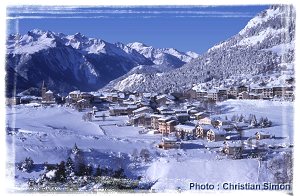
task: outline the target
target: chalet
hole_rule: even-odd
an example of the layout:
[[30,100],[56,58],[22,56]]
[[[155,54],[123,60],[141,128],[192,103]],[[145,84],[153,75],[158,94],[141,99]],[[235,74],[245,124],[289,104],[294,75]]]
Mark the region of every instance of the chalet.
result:
[[150,100],[145,98],[141,99],[140,99],[136,101],[135,100],[135,104],[139,107],[149,107],[150,105]]
[[179,123],[183,123],[190,120],[190,118],[189,114],[185,113],[179,113],[175,115],[176,117],[179,122]]
[[149,107],[145,107],[147,106],[143,107],[142,107],[132,111],[133,116],[134,115],[146,113],[150,113],[154,111]]
[[137,106],[133,105],[129,105],[131,106],[114,106],[109,108],[109,112],[111,116],[115,116],[126,115],[132,114],[132,113],[136,108],[137,110]]
[[175,113],[174,110],[169,109],[167,106],[162,106],[156,109],[158,110],[160,114],[165,115],[173,115]]
[[196,129],[194,125],[184,125],[180,124],[175,126],[176,135],[180,137],[182,139],[189,137],[193,137],[195,135],[195,131]]
[[186,112],[190,115],[195,116],[198,112],[199,114],[199,110],[194,107],[192,107],[186,110]]
[[209,117],[209,114],[205,112],[199,112],[195,114],[195,119],[198,120],[202,119],[206,117]]
[[183,113],[187,113],[188,112],[184,109],[173,109],[174,113],[177,114]]
[[212,122],[212,120],[208,117],[202,117],[204,118],[200,118],[198,121],[198,124],[211,124]]
[[77,101],[75,105],[75,107],[79,110],[85,109],[91,107],[91,106],[89,101],[84,99],[81,99]]
[[107,101],[112,102],[118,102],[119,98],[118,100],[118,93],[110,93],[106,95],[106,97]]
[[237,123],[233,123],[234,127],[238,130],[244,130],[248,128],[249,126],[250,125],[244,122],[235,122]]
[[73,91],[69,93],[69,97],[71,100],[76,102],[76,101],[80,100],[80,91],[76,90],[78,91]]
[[156,103],[160,106],[164,105],[168,105],[173,102],[173,101],[175,98],[173,96],[165,94],[157,96],[155,102],[156,100]]
[[201,125],[197,125],[196,130],[196,137],[198,138],[202,138],[202,139],[206,137],[207,137],[207,132],[212,129],[213,129],[215,128],[211,125],[208,125],[202,124]]
[[249,93],[246,91],[242,91],[244,92],[240,92],[238,95],[238,99],[249,99]]
[[240,140],[238,141],[226,141],[225,140],[224,145],[222,149],[222,152],[228,155],[239,156],[241,156],[243,148],[242,142]]
[[151,127],[156,130],[160,129],[159,128],[159,123],[158,119],[162,118],[164,116],[162,115],[153,114],[149,117],[151,117]]
[[151,126],[151,118],[149,114],[139,114],[130,118],[130,123],[134,126],[141,126],[146,128],[150,128]]
[[167,149],[165,150],[174,148],[176,149],[180,148],[181,144],[180,140],[176,139],[178,138],[174,136],[170,136],[166,137],[162,137],[162,142],[157,146],[160,148]]
[[226,136],[226,131],[222,129],[218,129],[214,128],[207,131],[207,140],[210,141],[221,141],[225,140]]
[[84,99],[90,102],[92,101],[94,96],[90,93],[86,92],[81,92],[79,95],[80,99]]
[[256,139],[259,140],[272,138],[272,135],[270,133],[261,131],[262,132],[256,132],[255,135]]

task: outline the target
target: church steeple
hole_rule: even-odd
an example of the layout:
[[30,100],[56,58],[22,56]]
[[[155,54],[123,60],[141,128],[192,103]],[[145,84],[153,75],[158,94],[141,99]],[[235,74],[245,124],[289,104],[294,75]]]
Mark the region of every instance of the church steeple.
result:
[[41,89],[42,95],[42,99],[45,99],[45,94],[47,90],[46,86],[45,85],[44,81],[43,81]]

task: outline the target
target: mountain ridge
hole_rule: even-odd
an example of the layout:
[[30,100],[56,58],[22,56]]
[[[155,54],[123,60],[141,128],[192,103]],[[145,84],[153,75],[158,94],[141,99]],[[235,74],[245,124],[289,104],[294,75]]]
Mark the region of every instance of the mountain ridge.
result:
[[[61,92],[66,92],[79,89],[86,91],[96,90],[106,85],[112,80],[117,78],[127,73],[133,68],[139,66],[153,66],[151,65],[166,67],[170,70],[181,66],[196,56],[196,53],[191,53],[187,54],[171,48],[165,49],[158,49],[151,47],[156,56],[152,58],[148,58],[134,48],[130,47],[129,44],[125,44],[118,42],[114,44],[95,38],[89,38],[79,32],[73,35],[66,35],[62,33],[55,33],[51,31],[46,31],[38,29],[34,29],[23,35],[17,34],[10,34],[7,38],[6,71],[7,78],[12,78],[16,72],[17,81],[28,81],[27,85],[23,85],[18,82],[13,84],[13,80],[7,80],[6,91],[8,96],[12,96],[12,92],[11,85],[18,93],[31,87],[30,85],[35,84],[35,87],[40,87],[43,81],[52,89]],[[174,55],[169,51],[173,51],[176,55]],[[194,57],[189,56],[190,54]]]

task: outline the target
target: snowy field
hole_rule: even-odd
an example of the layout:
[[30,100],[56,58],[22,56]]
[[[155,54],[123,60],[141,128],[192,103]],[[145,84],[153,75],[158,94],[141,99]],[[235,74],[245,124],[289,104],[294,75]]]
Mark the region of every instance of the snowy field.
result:
[[[128,116],[99,118],[95,119],[91,122],[86,122],[81,119],[84,112],[79,112],[70,108],[56,106],[47,108],[19,105],[12,108],[7,108],[7,126],[18,128],[20,132],[6,137],[8,149],[7,155],[8,159],[8,170],[15,179],[15,183],[11,189],[26,187],[26,183],[29,178],[37,178],[43,171],[42,165],[46,162],[55,164],[68,158],[75,143],[84,153],[86,160],[93,165],[107,166],[113,168],[123,167],[128,177],[133,178],[142,177],[142,181],[149,181],[153,182],[152,190],[163,191],[180,189],[188,191],[190,182],[207,183],[215,183],[227,181],[232,182],[247,182],[254,183],[272,179],[265,172],[257,159],[249,159],[233,160],[217,152],[223,142],[208,142],[203,139],[184,141],[181,149],[162,150],[156,147],[161,138],[161,134],[142,134],[138,132],[144,129],[139,127],[125,126]],[[217,116],[230,116],[234,114],[254,114],[258,116],[267,116],[275,125],[267,129],[279,138],[266,140],[267,144],[293,144],[293,103],[286,102],[230,100],[218,104],[222,110],[222,114]],[[21,161],[30,156],[35,164],[40,166],[30,173],[22,172],[14,168],[14,164]],[[134,152],[143,149],[149,149],[150,157],[147,162],[134,160]],[[259,129],[252,129],[244,133],[252,136]],[[97,115],[103,115],[99,111]]]

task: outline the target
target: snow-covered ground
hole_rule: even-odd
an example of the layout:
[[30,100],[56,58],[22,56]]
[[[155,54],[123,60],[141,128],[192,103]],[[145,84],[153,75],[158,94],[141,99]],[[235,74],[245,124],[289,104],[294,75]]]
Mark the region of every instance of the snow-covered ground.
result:
[[[218,149],[222,146],[222,142],[208,142],[202,139],[186,141],[182,143],[181,149],[162,150],[155,147],[160,141],[162,135],[149,133],[143,134],[138,133],[144,128],[139,127],[125,126],[128,116],[111,117],[105,112],[106,118],[98,118],[89,123],[82,120],[83,112],[79,112],[70,108],[57,106],[44,108],[20,105],[12,108],[7,108],[7,124],[11,127],[19,128],[19,132],[14,135],[7,135],[8,157],[8,166],[16,182],[13,188],[26,187],[26,181],[30,178],[37,178],[43,171],[43,162],[58,163],[67,159],[75,143],[83,152],[87,161],[94,165],[108,166],[112,168],[123,167],[127,176],[134,178],[142,175],[142,181],[150,181],[155,183],[151,188],[160,191],[173,190],[177,189],[188,190],[190,182],[204,183],[233,182],[246,182],[255,183],[264,181],[260,175],[260,162],[256,159],[248,159],[234,160],[218,153]],[[285,144],[293,143],[293,103],[288,102],[229,100],[218,104],[223,112],[220,116],[230,116],[234,114],[254,114],[258,116],[268,117],[275,125],[267,130],[274,133],[277,138],[276,143]],[[32,172],[28,173],[14,169],[14,163],[23,161],[26,157],[31,157],[37,166]],[[150,158],[148,162],[133,160],[134,152],[142,149],[148,149],[150,153]],[[258,129],[252,129],[244,133],[253,136]],[[274,143],[270,139],[265,141],[270,144]],[[102,116],[102,112],[98,112],[97,116]]]

